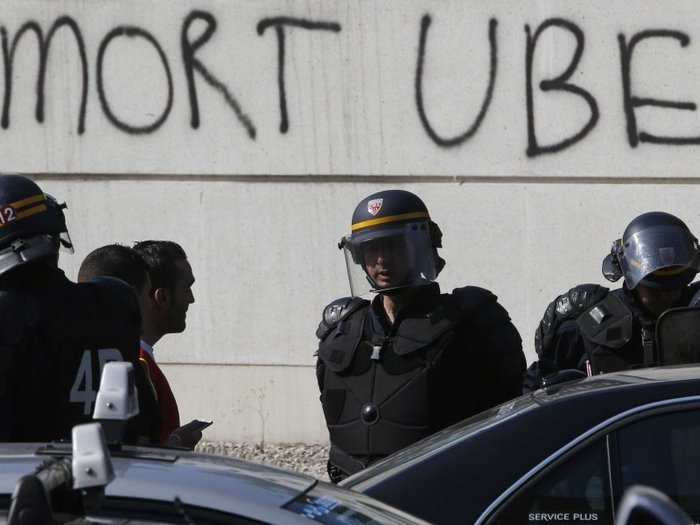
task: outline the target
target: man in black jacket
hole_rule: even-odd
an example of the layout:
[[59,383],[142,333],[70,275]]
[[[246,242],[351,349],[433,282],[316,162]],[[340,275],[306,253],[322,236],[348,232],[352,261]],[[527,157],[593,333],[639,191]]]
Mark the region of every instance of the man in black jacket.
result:
[[47,195],[31,180],[21,176],[5,175],[0,178],[0,332],[0,441],[44,441],[69,438],[73,426],[91,420],[102,368],[108,361],[125,360],[134,364],[141,413],[128,429],[128,441],[148,442],[155,438],[148,408],[156,405],[138,365],[140,318],[136,295],[129,285],[119,280],[104,278],[80,285],[69,281],[58,267],[59,246],[72,250],[61,205]]
[[[353,297],[336,300],[326,307],[316,335],[320,338],[317,365],[317,375],[331,446],[328,468],[331,480],[335,482],[447,426],[520,394],[525,362],[520,338],[506,311],[489,291],[475,287],[465,287],[443,295],[435,279],[446,262],[436,253],[441,244],[441,233],[421,199],[408,191],[390,190],[376,193],[362,200],[353,213],[352,233],[341,240],[340,246],[345,254]],[[371,301],[361,298],[368,293],[376,294]]]
[[700,284],[691,283],[700,268],[698,241],[683,221],[673,215],[662,212],[649,212],[636,217],[626,228],[621,239],[614,241],[611,251],[603,261],[603,275],[613,283],[624,276],[623,288],[613,290],[593,284],[580,285],[559,296],[549,304],[535,334],[535,346],[539,359],[528,370],[524,386],[526,391],[539,388],[548,376],[562,370],[575,369],[589,375],[660,364],[655,342],[655,325],[659,316],[669,308],[688,305]]

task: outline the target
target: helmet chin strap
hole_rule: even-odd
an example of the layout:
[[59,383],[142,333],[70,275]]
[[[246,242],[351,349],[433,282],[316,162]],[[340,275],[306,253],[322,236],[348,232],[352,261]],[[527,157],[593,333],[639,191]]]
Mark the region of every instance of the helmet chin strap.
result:
[[366,278],[371,286],[370,292],[379,294],[383,295],[394,296],[399,295],[412,289],[428,285],[433,283],[427,280],[423,282],[414,283],[398,285],[385,288],[379,288],[373,280],[366,274]]
[[395,295],[399,291],[407,288],[410,285],[402,285],[386,288],[379,288],[374,280],[367,274],[365,269],[365,277],[370,285],[370,292],[375,293],[389,295]]

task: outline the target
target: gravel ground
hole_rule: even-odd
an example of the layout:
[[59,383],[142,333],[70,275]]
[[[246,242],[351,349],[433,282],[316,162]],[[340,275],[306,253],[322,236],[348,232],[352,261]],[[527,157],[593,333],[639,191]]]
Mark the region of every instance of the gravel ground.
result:
[[212,441],[199,442],[196,448],[196,452],[230,456],[261,463],[265,463],[286,469],[308,474],[320,480],[328,481],[326,469],[326,463],[328,455],[328,445],[284,444],[267,444],[263,446],[259,444]]

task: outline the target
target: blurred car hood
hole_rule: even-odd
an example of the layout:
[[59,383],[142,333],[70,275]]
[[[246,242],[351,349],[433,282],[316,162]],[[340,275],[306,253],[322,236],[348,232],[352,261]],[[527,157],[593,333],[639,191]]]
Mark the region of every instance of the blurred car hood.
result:
[[[214,509],[225,512],[256,515],[256,510],[273,507],[281,507],[308,490],[317,483],[312,477],[281,470],[268,466],[221,456],[213,456],[178,450],[134,447],[126,447],[121,451],[113,452],[112,457],[116,478],[106,489],[107,497],[122,497],[173,502],[176,497],[186,504]],[[51,456],[70,455],[69,445],[53,445],[18,443],[1,443],[0,448],[0,494],[11,494],[20,476],[33,473],[36,467]]]

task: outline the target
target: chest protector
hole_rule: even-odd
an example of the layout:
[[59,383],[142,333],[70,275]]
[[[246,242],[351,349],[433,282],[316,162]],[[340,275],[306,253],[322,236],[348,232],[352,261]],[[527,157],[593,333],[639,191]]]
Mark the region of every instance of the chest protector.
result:
[[624,298],[624,290],[616,290],[606,295],[604,299],[586,310],[576,321],[585,342],[592,373],[599,374],[628,369],[640,365],[651,366],[655,363],[654,352],[654,322],[646,322],[642,312]]
[[430,407],[435,400],[436,371],[445,350],[453,340],[456,325],[466,316],[459,297],[446,294],[439,297],[437,305],[426,315],[408,316],[398,321],[387,336],[373,335],[368,317],[370,305],[366,302],[341,321],[321,341],[318,354],[325,367],[321,400],[332,446],[331,460],[351,473],[366,465],[359,463],[355,469],[337,458],[339,454],[369,459],[388,455],[423,438],[437,430],[432,420]]

